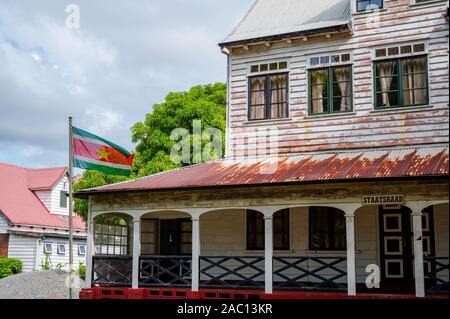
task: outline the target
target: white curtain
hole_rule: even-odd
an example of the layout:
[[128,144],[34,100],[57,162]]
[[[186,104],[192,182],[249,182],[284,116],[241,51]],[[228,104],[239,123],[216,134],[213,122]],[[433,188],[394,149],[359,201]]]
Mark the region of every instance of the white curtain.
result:
[[285,112],[286,92],[286,75],[280,75],[278,76],[273,76],[271,79],[271,118],[280,118],[286,116]]
[[323,105],[324,99],[323,93],[324,87],[326,90],[327,84],[327,70],[319,70],[315,71],[312,71],[311,75],[312,93],[312,113],[324,113]]
[[378,75],[382,78],[379,78],[382,92],[383,90],[382,97],[382,104],[387,107],[390,107],[389,94],[388,92],[383,92],[390,90],[393,78],[392,76],[394,76],[396,67],[396,62],[394,61],[387,61],[385,62],[377,63],[377,67]]
[[[251,92],[251,104],[253,107],[250,108],[250,119],[261,119],[265,117],[265,77],[251,78],[251,91],[258,91],[258,92]],[[254,107],[253,105],[258,105]],[[258,90],[263,90],[259,91]]]
[[338,83],[341,92],[340,94],[342,97],[341,102],[340,109],[334,111],[345,111],[350,110],[350,75],[349,68],[345,67],[347,68],[337,68],[334,70],[334,74],[335,78]]
[[[403,77],[403,87],[404,91],[403,96],[405,105],[420,104],[425,103],[426,95],[426,89],[418,89],[414,90],[414,88],[426,88],[426,78],[425,73],[420,73],[425,71],[425,58],[419,58],[415,59],[407,60],[403,61],[403,73],[405,74]],[[417,74],[410,74],[415,73]]]

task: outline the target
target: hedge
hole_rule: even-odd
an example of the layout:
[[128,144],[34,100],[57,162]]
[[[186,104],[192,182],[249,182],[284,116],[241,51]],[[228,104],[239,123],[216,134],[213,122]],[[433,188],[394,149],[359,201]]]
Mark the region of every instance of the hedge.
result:
[[23,272],[22,271],[22,261],[17,259],[2,257],[0,257],[0,278],[8,277],[9,276]]

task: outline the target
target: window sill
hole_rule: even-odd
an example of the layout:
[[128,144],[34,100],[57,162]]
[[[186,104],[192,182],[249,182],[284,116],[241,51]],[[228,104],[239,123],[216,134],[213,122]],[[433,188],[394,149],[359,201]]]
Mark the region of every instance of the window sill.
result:
[[409,5],[409,7],[413,8],[415,7],[419,7],[429,5],[441,4],[445,4],[445,1],[441,0],[433,0],[431,1],[419,3],[414,3]]
[[255,126],[271,124],[284,123],[288,123],[292,122],[292,118],[278,118],[276,119],[271,119],[253,120],[247,121],[243,123],[244,125],[249,126]]
[[304,117],[303,121],[313,121],[316,119],[324,119],[340,117],[349,116],[353,116],[357,114],[356,112],[343,112],[339,113],[326,114],[314,115],[309,115]]
[[378,13],[385,12],[389,9],[385,8],[382,8],[382,9],[366,11],[357,12],[353,12],[353,16],[360,16],[373,13]]
[[416,111],[427,110],[434,107],[431,105],[422,105],[420,106],[411,106],[397,107],[381,109],[375,109],[368,112],[371,114],[383,114],[402,113],[407,113],[412,111]]

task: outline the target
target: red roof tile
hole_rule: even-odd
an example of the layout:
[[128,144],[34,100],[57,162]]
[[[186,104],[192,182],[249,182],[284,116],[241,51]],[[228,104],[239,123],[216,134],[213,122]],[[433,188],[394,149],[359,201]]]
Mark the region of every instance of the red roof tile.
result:
[[182,168],[157,174],[134,180],[121,183],[103,186],[82,191],[77,194],[101,192],[137,190],[174,189],[201,187],[251,185],[274,183],[291,183],[306,181],[326,181],[402,177],[440,176],[448,174],[449,153],[447,145],[432,145],[430,146],[402,147],[325,152],[317,153],[306,153],[262,158],[232,159],[221,160]]
[[[0,164],[0,211],[13,225],[29,225],[45,227],[63,228],[68,229],[68,218],[60,215],[51,214],[35,194],[32,190],[41,189],[51,189],[59,180],[65,172],[67,168],[29,169],[7,164]],[[85,224],[78,215],[74,215],[74,229],[85,230]]]

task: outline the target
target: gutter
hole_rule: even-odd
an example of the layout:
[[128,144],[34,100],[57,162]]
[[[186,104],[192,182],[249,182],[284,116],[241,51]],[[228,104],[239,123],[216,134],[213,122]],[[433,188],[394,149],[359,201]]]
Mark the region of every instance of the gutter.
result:
[[228,155],[230,139],[229,133],[230,113],[231,90],[230,83],[230,56],[229,52],[226,48],[222,47],[221,48],[221,53],[225,54],[227,57],[227,70],[226,74],[227,78],[226,83],[227,96],[226,107],[226,118],[225,139],[225,152],[224,157],[227,158],[229,154]]

